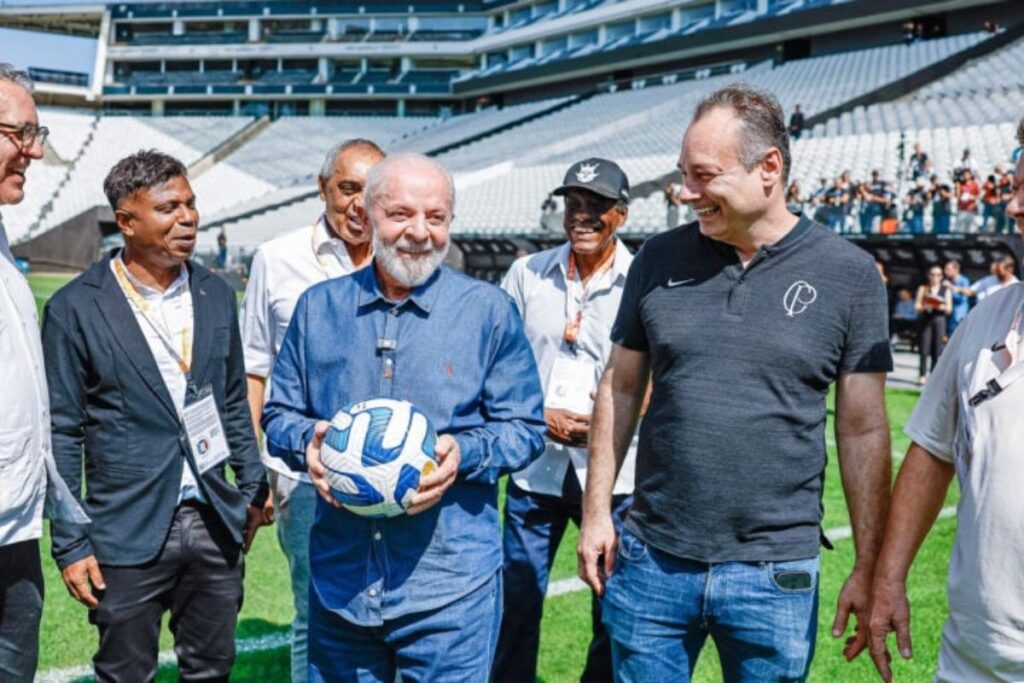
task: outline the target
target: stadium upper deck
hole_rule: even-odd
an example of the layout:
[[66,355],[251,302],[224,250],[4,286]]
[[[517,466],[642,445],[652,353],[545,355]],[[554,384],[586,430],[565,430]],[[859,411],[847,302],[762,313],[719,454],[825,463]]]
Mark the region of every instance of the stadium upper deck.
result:
[[[96,36],[99,49],[90,74],[38,74],[49,83],[41,89],[56,102],[156,114],[207,113],[245,115],[430,115],[473,110],[482,98],[500,105],[580,92],[608,82],[726,61],[778,61],[825,54],[838,48],[898,41],[899,21],[923,19],[928,36],[963,33],[978,28],[968,14],[982,7],[1012,6],[1013,2],[986,0],[933,0],[905,4],[884,0],[465,0],[461,2],[368,0],[213,2],[202,1],[0,6],[0,26],[29,28]],[[865,27],[885,27],[884,31],[863,32]]]

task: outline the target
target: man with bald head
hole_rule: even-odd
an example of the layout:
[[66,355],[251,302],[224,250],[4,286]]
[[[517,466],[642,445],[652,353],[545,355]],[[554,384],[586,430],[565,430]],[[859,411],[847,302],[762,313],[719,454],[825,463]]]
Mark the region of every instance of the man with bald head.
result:
[[[242,336],[244,348],[249,402],[254,424],[259,425],[269,377],[299,296],[314,284],[351,273],[369,264],[372,253],[371,237],[360,213],[368,170],[385,157],[383,151],[371,140],[356,138],[337,143],[325,155],[318,177],[318,187],[325,209],[315,221],[262,244],[254,255],[242,307]],[[292,627],[291,662],[293,683],[307,681],[307,629],[309,570],[308,540],[316,503],[316,493],[307,475],[291,470],[281,459],[270,456],[264,443],[261,457],[270,474],[271,495],[264,512],[266,521],[276,520],[279,542],[289,566],[295,611]]]
[[[806,678],[815,646],[825,450],[826,398],[831,384],[836,383],[836,440],[856,552],[855,566],[840,592],[832,635],[841,635],[852,612],[865,627],[872,572],[887,506],[891,458],[883,392],[885,373],[891,368],[885,291],[871,256],[815,223],[787,211],[784,194],[791,161],[782,110],[773,96],[745,86],[729,86],[711,94],[697,106],[684,138],[678,166],[684,179],[680,197],[694,208],[698,221],[652,237],[637,253],[628,276],[611,336],[614,346],[599,385],[589,439],[589,464],[578,553],[581,575],[597,592],[604,592],[603,619],[611,639],[616,681],[688,681],[706,638],[715,640],[726,681],[800,681]],[[649,376],[654,386],[638,439],[634,499],[618,536],[612,518],[612,489],[637,423]]]
[[[276,361],[262,421],[270,453],[307,472],[320,496],[310,539],[309,677],[311,681],[393,681],[397,670],[414,680],[485,681],[489,674],[501,618],[501,546],[497,508],[497,478],[526,466],[543,451],[544,422],[539,374],[515,304],[496,287],[461,275],[444,266],[454,205],[452,178],[437,162],[419,155],[399,155],[387,158],[368,172],[361,215],[372,235],[372,266],[311,287],[300,298]],[[407,399],[428,416],[437,431],[438,470],[423,478],[407,514],[385,519],[364,518],[340,507],[332,496],[319,455],[329,421],[344,405],[375,398]]]

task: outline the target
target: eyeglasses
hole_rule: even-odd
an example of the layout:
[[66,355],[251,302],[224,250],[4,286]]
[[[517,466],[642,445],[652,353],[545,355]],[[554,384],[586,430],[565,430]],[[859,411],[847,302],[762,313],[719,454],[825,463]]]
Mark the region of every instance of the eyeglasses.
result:
[[11,135],[16,139],[20,139],[21,148],[23,152],[26,152],[34,147],[37,142],[41,148],[50,134],[48,127],[29,124],[17,125],[0,122],[0,131],[4,132]]

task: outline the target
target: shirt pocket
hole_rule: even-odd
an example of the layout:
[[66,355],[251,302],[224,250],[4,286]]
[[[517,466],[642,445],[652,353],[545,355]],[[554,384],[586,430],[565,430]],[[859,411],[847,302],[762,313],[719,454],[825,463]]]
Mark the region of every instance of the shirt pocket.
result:
[[0,429],[0,510],[6,510],[23,505],[31,498],[38,484],[38,465],[42,460],[35,455],[31,428],[24,429]]

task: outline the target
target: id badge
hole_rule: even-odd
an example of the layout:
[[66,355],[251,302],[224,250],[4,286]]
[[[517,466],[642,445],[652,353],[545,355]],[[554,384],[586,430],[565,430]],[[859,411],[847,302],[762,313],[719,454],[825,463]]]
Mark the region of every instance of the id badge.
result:
[[545,408],[567,410],[580,415],[590,415],[593,409],[592,392],[596,389],[597,367],[592,361],[559,357],[554,362],[547,386],[545,401]]
[[193,455],[200,475],[224,461],[230,454],[218,409],[213,396],[212,387],[207,385],[183,409],[183,420]]

